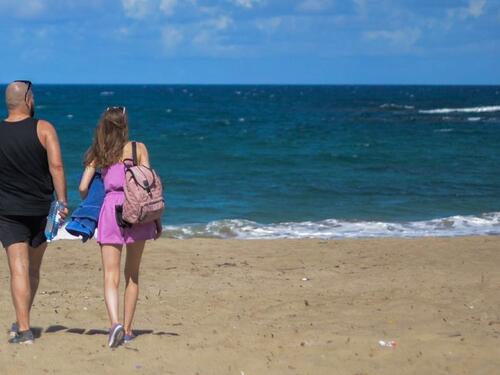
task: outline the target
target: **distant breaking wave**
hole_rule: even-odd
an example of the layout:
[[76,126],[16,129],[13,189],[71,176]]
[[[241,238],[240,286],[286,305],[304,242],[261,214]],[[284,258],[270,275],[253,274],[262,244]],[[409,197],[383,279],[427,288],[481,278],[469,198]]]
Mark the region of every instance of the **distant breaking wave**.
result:
[[214,221],[207,224],[174,226],[164,226],[166,237],[181,239],[195,238],[244,239],[301,239],[305,238],[318,239],[360,238],[379,237],[429,237],[479,235],[500,235],[500,211],[476,216],[455,216],[425,221],[417,221],[402,223],[379,222],[373,221],[344,221],[333,219],[315,222],[308,221],[304,222],[287,222],[276,224],[261,224],[246,220],[228,220]]
[[481,107],[459,108],[445,108],[426,110],[419,110],[419,113],[426,114],[437,114],[460,113],[479,113],[492,112],[496,112],[500,111],[500,106],[479,106]]
[[409,105],[405,105],[390,103],[386,103],[381,105],[380,104],[379,108],[388,109],[414,109],[414,106]]

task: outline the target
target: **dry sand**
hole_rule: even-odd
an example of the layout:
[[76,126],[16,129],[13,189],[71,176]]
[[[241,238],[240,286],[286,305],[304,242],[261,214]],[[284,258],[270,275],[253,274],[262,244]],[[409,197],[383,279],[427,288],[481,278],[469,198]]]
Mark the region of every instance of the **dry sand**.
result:
[[[305,240],[240,241],[236,240],[161,240],[150,244],[146,250],[142,267],[141,294],[134,327],[142,333],[133,343],[111,350],[106,347],[107,318],[101,290],[102,279],[99,250],[95,242],[84,245],[75,241],[63,241],[52,244],[46,254],[39,291],[32,314],[32,323],[39,337],[32,346],[14,346],[7,344],[7,333],[0,343],[0,374],[231,374],[238,375],[289,374],[500,374],[500,237],[476,237],[470,238],[396,239],[325,241]],[[7,265],[5,258],[0,273],[2,281],[0,315],[1,328],[5,333],[13,319],[13,309],[10,300]],[[395,348],[379,347],[380,339],[398,341]]]

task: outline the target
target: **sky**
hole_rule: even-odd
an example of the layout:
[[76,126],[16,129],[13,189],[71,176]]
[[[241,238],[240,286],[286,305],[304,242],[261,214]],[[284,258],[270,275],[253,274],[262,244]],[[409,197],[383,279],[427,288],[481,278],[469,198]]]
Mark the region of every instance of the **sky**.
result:
[[195,0],[0,0],[0,83],[17,79],[30,79],[38,83],[91,83],[265,84],[500,84],[500,0]]

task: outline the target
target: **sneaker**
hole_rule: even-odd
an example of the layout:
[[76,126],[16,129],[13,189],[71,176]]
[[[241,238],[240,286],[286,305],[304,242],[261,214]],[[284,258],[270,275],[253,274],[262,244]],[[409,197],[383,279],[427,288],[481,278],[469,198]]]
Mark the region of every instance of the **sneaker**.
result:
[[122,325],[120,324],[115,324],[111,327],[108,339],[108,345],[110,348],[114,348],[118,346],[122,343],[124,336],[124,330]]
[[34,340],[34,338],[33,334],[31,330],[26,330],[28,331],[20,331],[12,338],[7,341],[11,344],[33,344]]
[[19,327],[18,327],[17,323],[12,323],[11,327],[9,331],[9,334],[10,338],[13,338],[18,335],[19,331]]
[[129,335],[127,334],[124,335],[124,344],[126,344],[130,342],[136,338],[136,337],[133,333]]

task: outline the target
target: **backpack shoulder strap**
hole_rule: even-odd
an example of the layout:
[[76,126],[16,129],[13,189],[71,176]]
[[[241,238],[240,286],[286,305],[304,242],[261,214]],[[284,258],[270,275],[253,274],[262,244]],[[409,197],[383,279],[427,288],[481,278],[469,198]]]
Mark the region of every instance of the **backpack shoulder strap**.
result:
[[137,150],[137,144],[134,140],[132,143],[132,153],[133,165],[136,166],[138,165]]

